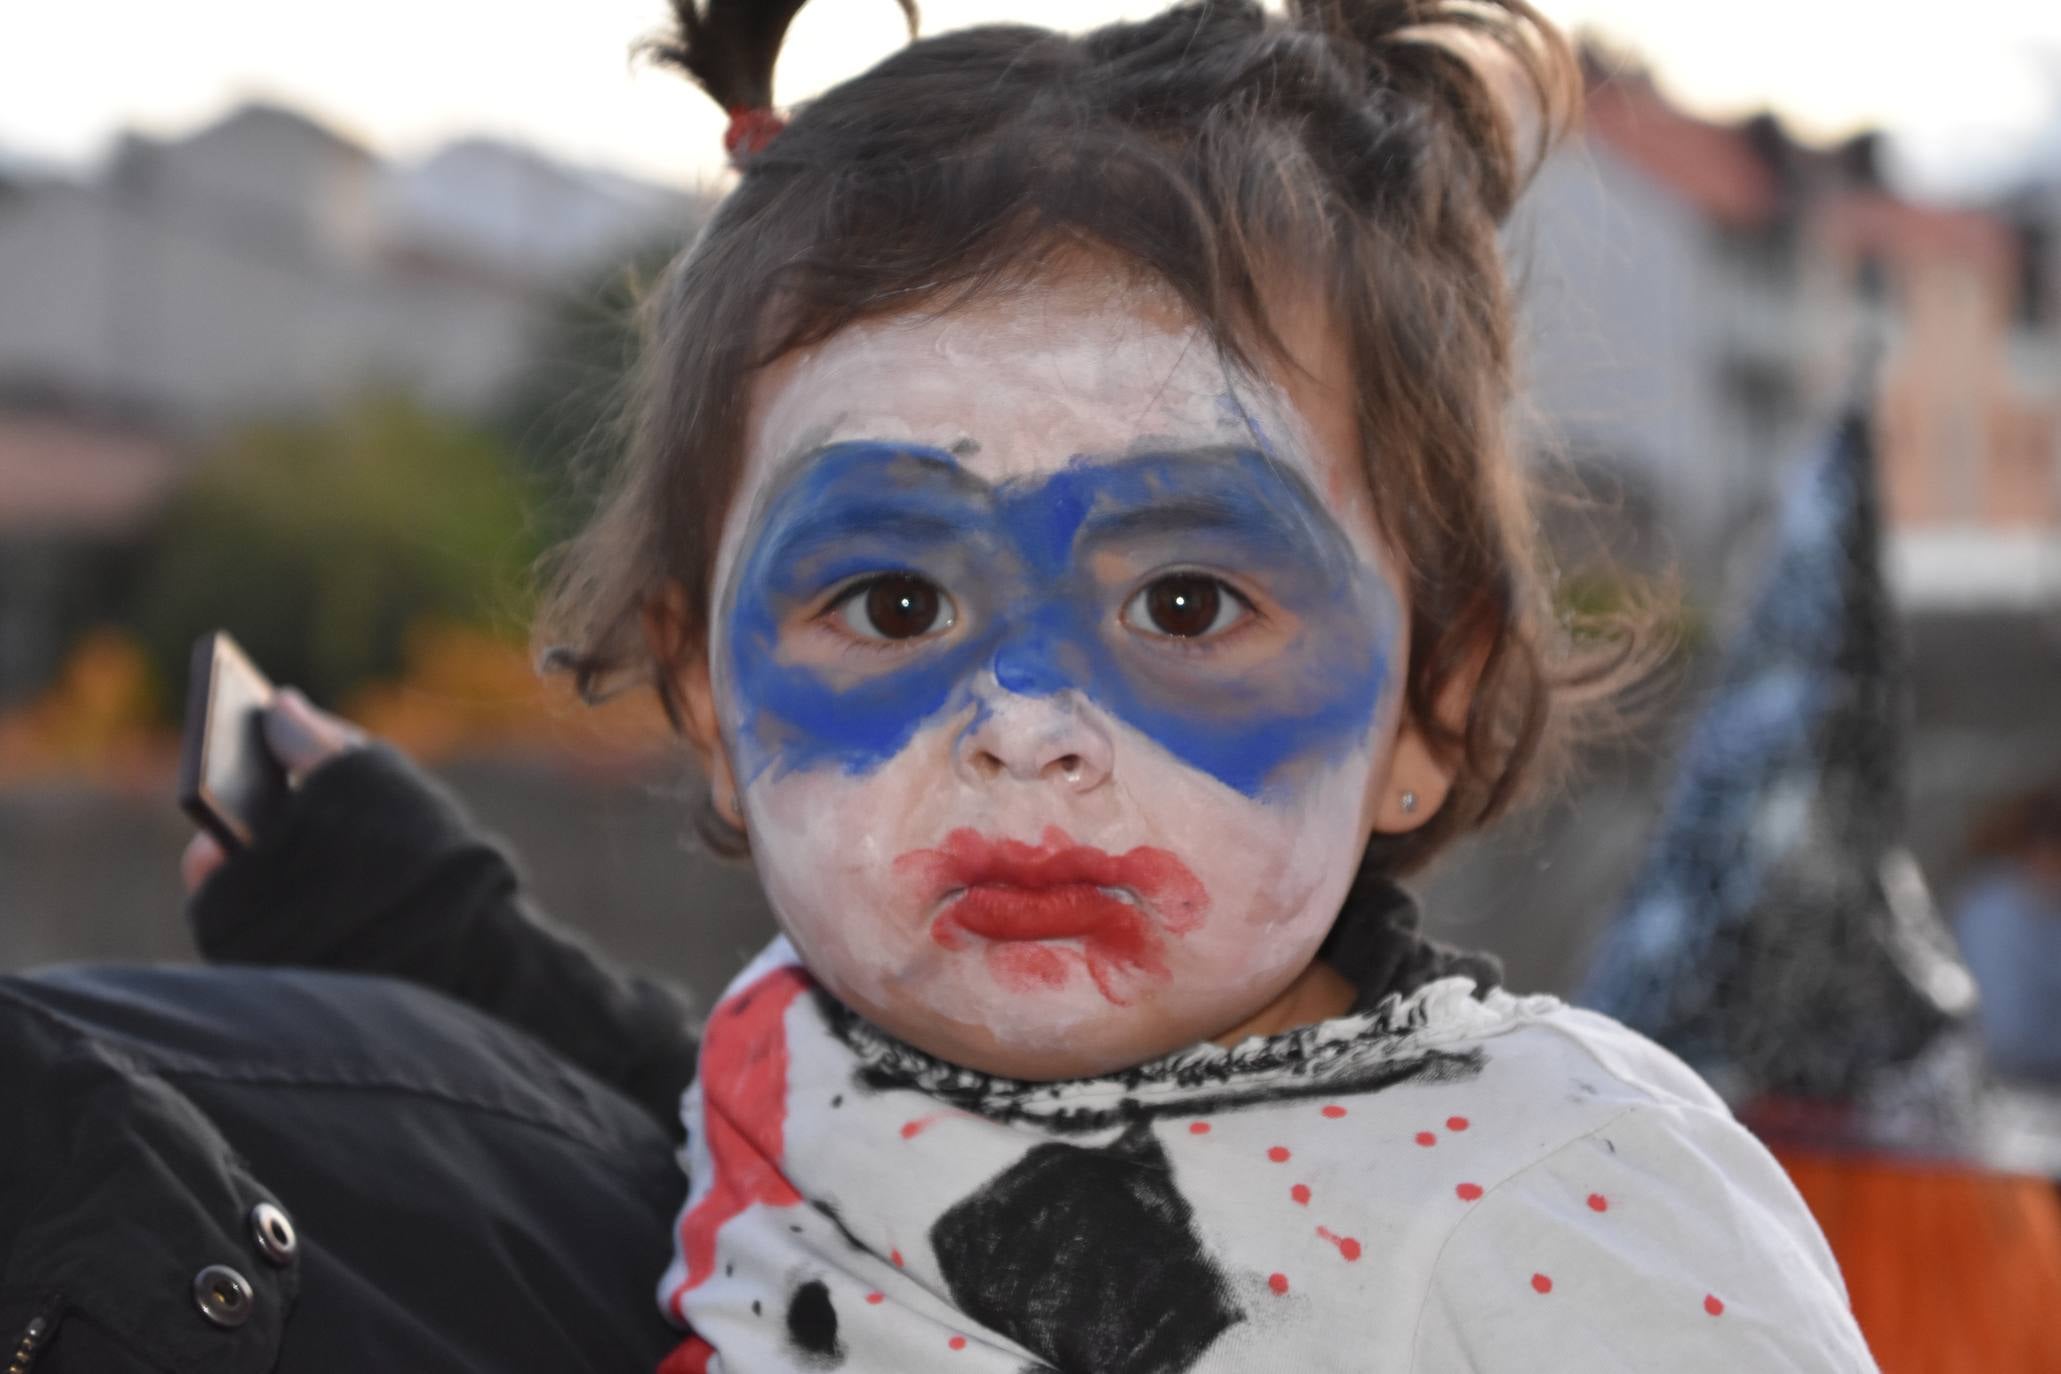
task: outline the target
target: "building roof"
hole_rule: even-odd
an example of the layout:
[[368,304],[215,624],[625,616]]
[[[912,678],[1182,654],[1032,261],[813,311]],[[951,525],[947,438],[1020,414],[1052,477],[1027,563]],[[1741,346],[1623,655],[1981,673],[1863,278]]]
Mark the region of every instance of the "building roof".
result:
[[323,122],[290,107],[266,99],[247,100],[212,123],[171,143],[175,146],[195,145],[211,141],[230,141],[249,137],[291,139],[311,149],[355,161],[373,162],[379,159],[368,147]]
[[136,527],[165,497],[182,473],[179,450],[165,440],[63,415],[0,411],[0,535],[116,535]]
[[1660,185],[1726,227],[1749,228],[1765,223],[1779,207],[1780,189],[1776,176],[1741,127],[1710,123],[1674,107],[1643,73],[1609,75],[1590,84],[1586,100],[1585,131]]
[[2010,271],[2016,266],[2016,247],[2009,222],[1984,210],[1931,206],[1903,200],[1882,193],[1857,191],[1836,196],[1828,205],[1821,224],[1832,241],[1852,251],[1897,253],[1901,255],[1960,259],[1981,263],[1997,270]]

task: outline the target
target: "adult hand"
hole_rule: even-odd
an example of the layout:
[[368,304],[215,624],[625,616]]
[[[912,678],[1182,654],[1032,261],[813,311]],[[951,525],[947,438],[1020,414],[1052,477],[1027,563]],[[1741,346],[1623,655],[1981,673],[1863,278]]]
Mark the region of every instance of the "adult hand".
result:
[[[283,687],[275,695],[272,705],[263,713],[261,725],[268,748],[285,767],[291,782],[298,786],[308,774],[328,760],[364,744],[369,736],[358,726],[314,706],[294,687]],[[197,832],[182,854],[180,869],[184,889],[190,895],[229,858],[215,838],[205,830]]]

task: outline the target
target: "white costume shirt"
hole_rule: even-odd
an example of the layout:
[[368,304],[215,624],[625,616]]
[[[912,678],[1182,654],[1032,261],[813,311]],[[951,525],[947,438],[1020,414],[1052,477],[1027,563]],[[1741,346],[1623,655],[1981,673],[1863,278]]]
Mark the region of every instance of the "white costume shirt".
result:
[[1391,1374],[1566,1370],[1587,1373],[1723,1374],[1874,1370],[1827,1243],[1779,1165],[1696,1075],[1672,1055],[1615,1022],[1545,996],[1475,995],[1472,979],[1447,976],[1368,1012],[1225,1048],[1205,1044],[1113,1077],[1023,1084],[946,1065],[886,1037],[818,990],[782,938],[739,975],[709,1019],[698,1080],[683,1100],[691,1190],[659,1297],[670,1318],[696,1333],[663,1365],[665,1373],[797,1370],[1129,1373],[1133,1371],[1376,1371]]

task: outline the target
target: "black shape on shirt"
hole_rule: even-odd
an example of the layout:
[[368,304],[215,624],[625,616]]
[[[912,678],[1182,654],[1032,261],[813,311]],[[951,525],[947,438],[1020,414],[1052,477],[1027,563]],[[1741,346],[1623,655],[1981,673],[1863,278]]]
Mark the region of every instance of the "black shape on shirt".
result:
[[838,1338],[838,1318],[825,1283],[820,1280],[812,1280],[797,1287],[790,1300],[786,1316],[786,1323],[790,1339],[798,1354],[811,1368],[830,1369],[843,1362],[846,1353]]
[[1034,1146],[1017,1163],[944,1213],[930,1231],[931,1243],[956,1307],[1060,1368],[1104,1374],[1168,1374],[1190,1368],[1224,1330],[1242,1319],[1217,1268],[1192,1228],[1192,1209],[1175,1185],[1171,1165],[1149,1126],[1140,1122],[1107,1147],[1091,1148],[1056,1142]]

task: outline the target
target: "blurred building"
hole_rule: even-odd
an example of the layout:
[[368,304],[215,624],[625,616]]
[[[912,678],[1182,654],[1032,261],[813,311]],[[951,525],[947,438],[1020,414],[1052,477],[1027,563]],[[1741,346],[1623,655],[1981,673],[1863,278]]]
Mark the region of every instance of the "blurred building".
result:
[[102,552],[131,538],[182,476],[184,456],[177,446],[154,433],[104,419],[0,409],[0,706],[40,684],[61,658],[63,628],[82,620],[81,611],[104,600]]
[[1528,401],[1541,444],[1564,455],[1587,487],[1618,510],[1621,541],[1659,543],[1652,561],[1681,562],[1700,589],[1720,580],[1727,539],[1766,498],[1772,467],[1804,431],[1803,364],[1828,349],[1829,322],[1791,308],[1801,265],[1795,232],[1778,218],[1783,188],[1744,130],[1706,123],[1673,108],[1641,74],[1606,75],[1594,62],[1584,128],[1544,165],[1509,234],[1525,310]]
[[522,362],[540,314],[586,275],[658,237],[684,237],[700,217],[696,196],[560,164],[519,147],[475,138],[448,147],[415,164],[395,165],[293,111],[254,103],[189,136],[165,142],[130,136],[90,180],[24,179],[0,191],[0,394],[55,396],[77,405],[147,414],[184,428],[252,415],[320,408],[377,383],[404,386],[438,409],[479,413]]
[[1890,564],[1900,598],[1908,608],[2061,607],[2061,306],[2055,290],[2061,238],[2061,187],[1994,209],[1945,209],[1903,201],[1883,183],[1872,135],[1826,151],[1797,144],[1767,115],[1736,125],[1710,123],[1673,108],[1645,74],[1589,57],[1589,107],[1582,135],[1548,162],[1511,238],[1524,286],[1533,402],[1545,440],[1649,532],[1686,570],[1692,593],[1716,596],[1734,557],[1750,557],[1777,467],[1788,461],[1851,379],[1864,338],[1883,345],[1881,390],[1884,475],[1892,528]]
[[[1902,199],[1880,174],[1872,136],[1824,150],[1796,143],[1772,117],[1718,124],[1675,109],[1644,73],[1591,56],[1585,127],[1548,162],[1509,234],[1525,310],[1525,360],[1534,435],[1597,499],[1574,534],[1636,565],[1677,565],[1692,617],[1721,641],[1768,552],[1777,484],[1851,388],[1866,338],[1880,345],[1878,442],[1887,526],[1884,552],[1912,686],[1907,839],[1930,880],[1946,892],[1960,875],[1968,820],[1996,795],[2061,773],[2061,301],[2061,177],[1983,206],[1939,207]],[[1673,750],[1662,738],[1627,754],[1621,771],[1587,776],[1578,798],[1489,839],[1441,870],[1433,908],[1522,914],[1450,932],[1504,953],[1517,983],[1566,988],[1580,970],[1598,913],[1615,907],[1642,854]],[[1694,664],[1689,689],[1672,700],[1694,711]]]

